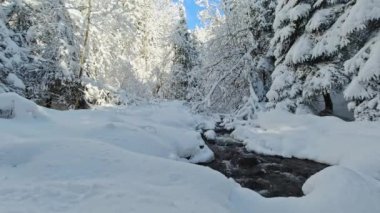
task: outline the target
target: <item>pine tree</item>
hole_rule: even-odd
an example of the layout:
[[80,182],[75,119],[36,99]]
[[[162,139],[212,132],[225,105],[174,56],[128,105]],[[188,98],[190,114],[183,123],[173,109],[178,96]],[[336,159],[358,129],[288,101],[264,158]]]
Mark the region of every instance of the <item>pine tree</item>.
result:
[[272,75],[273,83],[270,90],[267,95],[270,102],[270,106],[286,109],[294,112],[299,104],[302,102],[302,81],[299,80],[303,77],[303,72],[297,69],[295,64],[304,60],[305,54],[309,51],[310,45],[307,45],[306,41],[302,44],[299,45],[301,48],[295,50],[294,52],[298,53],[300,57],[292,61],[286,60],[289,51],[291,54],[292,47],[301,33],[306,24],[311,12],[311,6],[309,3],[305,3],[294,0],[279,0],[275,13],[276,15],[273,25],[275,33],[271,41],[271,45],[270,54],[274,56],[276,60],[276,68]]
[[174,54],[172,67],[168,77],[168,81],[169,87],[165,93],[168,93],[164,97],[171,99],[185,100],[187,98],[190,85],[190,72],[194,67],[196,63],[197,54],[195,48],[195,42],[191,34],[187,28],[187,25],[185,13],[185,9],[182,1],[178,7],[179,11],[179,18],[178,23],[174,30],[172,37]]
[[[79,47],[76,43],[75,36],[72,28],[73,26],[69,17],[63,1],[61,0],[45,0],[37,2],[6,0],[1,3],[2,10],[7,12],[3,14],[4,23],[3,28],[9,32],[10,38],[14,44],[12,47],[13,56],[18,55],[13,67],[9,67],[9,72],[11,72],[13,77],[7,77],[14,82],[19,82],[24,87],[20,82],[21,78],[25,84],[25,96],[36,101],[41,104],[46,105],[48,100],[53,100],[63,108],[75,107],[77,101],[75,97],[81,97],[80,86],[75,80],[75,75],[79,67],[78,53]],[[16,75],[19,80],[15,79]]]
[[345,96],[348,100],[352,101],[349,105],[350,109],[354,111],[355,117],[359,120],[367,120],[374,121],[380,119],[380,44],[380,32],[375,37],[368,41],[366,45],[351,59],[345,63],[345,69],[348,74],[352,76],[352,80],[345,91]]
[[[27,63],[26,51],[20,47],[19,48],[20,43],[19,39],[15,41],[15,38],[18,38],[14,32],[7,27],[9,26],[6,25],[8,18],[10,12],[15,5],[11,4],[6,5],[0,4],[0,93],[7,92],[16,92],[21,95],[25,95],[25,89],[24,83],[20,80],[18,71],[23,63]],[[17,80],[19,83],[15,84]]]
[[378,29],[375,24],[378,19],[378,1],[357,1],[353,0],[327,1],[318,0],[301,2],[293,0],[284,0],[279,2],[276,12],[276,18],[274,22],[275,35],[272,40],[271,54],[276,58],[276,70],[273,74],[273,83],[268,96],[272,105],[277,107],[282,106],[291,111],[296,111],[299,106],[310,102],[323,95],[328,112],[333,109],[330,93],[342,93],[350,79],[344,69],[344,62],[357,53],[364,44]]

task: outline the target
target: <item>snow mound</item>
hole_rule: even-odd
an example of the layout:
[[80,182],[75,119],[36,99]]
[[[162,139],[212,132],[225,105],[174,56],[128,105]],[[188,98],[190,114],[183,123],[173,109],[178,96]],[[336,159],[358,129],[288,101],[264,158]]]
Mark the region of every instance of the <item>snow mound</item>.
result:
[[102,213],[133,212],[211,212],[215,210],[224,213],[228,213],[224,203],[228,202],[228,194],[236,184],[217,173],[205,168],[185,163],[134,153],[100,141],[71,138],[57,139],[52,138],[43,140],[16,141],[0,142],[0,212],[21,212],[36,213],[65,212],[69,213],[84,212]]
[[37,105],[35,103],[24,98],[15,93],[3,93],[1,94],[0,95],[0,118],[5,118],[12,119],[10,118],[23,119],[45,119],[48,117],[47,116],[43,109]]
[[211,140],[215,140],[216,139],[216,135],[215,131],[211,130],[209,130],[205,132],[204,135],[206,138],[206,139]]

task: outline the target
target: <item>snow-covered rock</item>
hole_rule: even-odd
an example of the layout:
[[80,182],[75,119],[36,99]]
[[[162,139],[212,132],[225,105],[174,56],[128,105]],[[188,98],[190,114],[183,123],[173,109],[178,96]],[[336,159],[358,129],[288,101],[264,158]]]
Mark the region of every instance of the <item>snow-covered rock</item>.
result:
[[206,138],[206,139],[211,140],[215,140],[216,138],[216,134],[214,130],[209,130],[205,132],[204,135]]

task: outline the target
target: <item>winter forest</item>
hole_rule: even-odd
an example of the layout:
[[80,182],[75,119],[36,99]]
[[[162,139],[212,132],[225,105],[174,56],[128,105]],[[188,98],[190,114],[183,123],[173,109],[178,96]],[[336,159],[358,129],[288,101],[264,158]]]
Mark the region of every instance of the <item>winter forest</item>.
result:
[[[0,0],[0,213],[22,212],[35,213],[63,212],[68,213],[170,212],[231,213],[265,212],[314,213],[328,212],[341,213],[380,213],[380,0]],[[188,2],[197,5],[198,26],[189,30]]]
[[251,119],[256,110],[263,108],[281,108],[294,112],[304,110],[325,115],[332,114],[335,103],[338,112],[352,118],[347,111],[352,111],[356,120],[377,120],[380,115],[378,79],[380,72],[379,57],[379,4],[376,0],[343,1],[303,1],[249,0],[241,1],[227,0],[220,2],[197,1],[203,8],[199,15],[205,27],[189,31],[186,25],[185,9],[180,2],[175,3],[169,0],[110,1],[84,0],[64,0],[18,1],[6,0],[1,2],[1,63],[0,84],[1,92],[15,92],[43,106],[60,109],[83,108],[101,104],[121,104],[143,99],[173,99],[189,101],[197,110],[228,113],[237,113],[238,119]]

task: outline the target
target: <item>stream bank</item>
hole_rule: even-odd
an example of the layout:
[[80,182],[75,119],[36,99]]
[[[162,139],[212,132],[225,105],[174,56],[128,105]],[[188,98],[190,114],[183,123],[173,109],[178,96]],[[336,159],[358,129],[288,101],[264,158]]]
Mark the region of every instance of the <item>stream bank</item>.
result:
[[215,128],[216,137],[213,139],[208,139],[205,134],[205,129],[202,133],[202,137],[206,144],[215,153],[215,158],[212,162],[199,164],[211,168],[220,172],[229,178],[232,178],[243,187],[251,189],[266,197],[299,197],[303,196],[302,186],[308,178],[329,166],[324,164],[308,160],[293,158],[286,158],[279,156],[269,156],[247,151],[244,144],[231,137],[231,130],[226,130],[220,127]]

